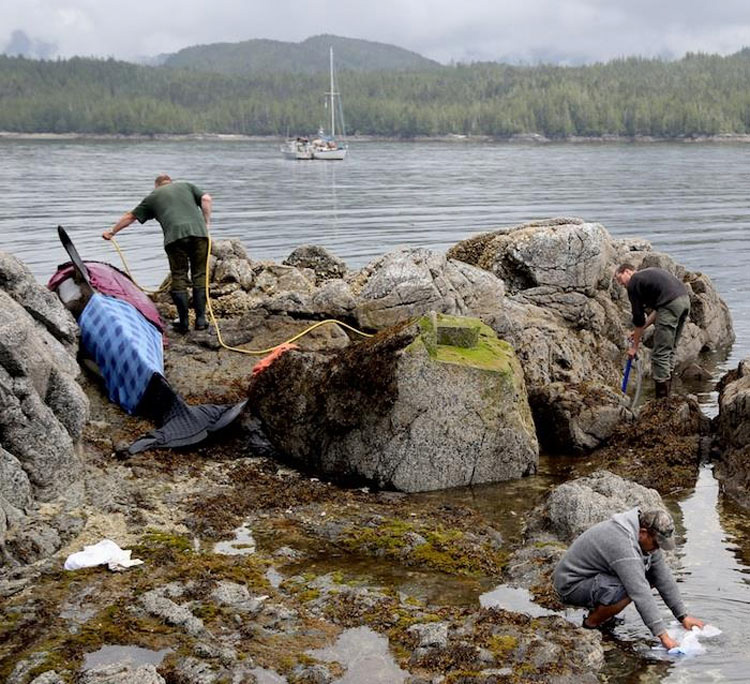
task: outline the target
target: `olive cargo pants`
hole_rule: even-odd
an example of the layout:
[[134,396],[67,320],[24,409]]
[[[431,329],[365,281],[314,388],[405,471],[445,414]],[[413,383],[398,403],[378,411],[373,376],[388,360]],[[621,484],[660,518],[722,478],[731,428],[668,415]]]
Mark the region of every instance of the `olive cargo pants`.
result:
[[688,295],[681,295],[658,309],[655,321],[654,344],[651,358],[652,364],[652,375],[655,382],[665,382],[670,379],[675,367],[675,350],[684,326],[690,311],[690,299]]
[[203,290],[205,287],[206,267],[208,252],[208,238],[192,236],[180,239],[165,246],[170,268],[172,282],[171,291],[186,292],[191,282],[194,289]]

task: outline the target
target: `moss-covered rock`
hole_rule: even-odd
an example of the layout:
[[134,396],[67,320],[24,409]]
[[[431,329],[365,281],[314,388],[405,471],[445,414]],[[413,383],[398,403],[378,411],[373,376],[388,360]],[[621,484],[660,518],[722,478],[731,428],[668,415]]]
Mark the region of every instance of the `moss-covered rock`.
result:
[[[538,447],[524,382],[523,372],[511,346],[498,338],[492,330],[478,320],[431,313],[408,325],[392,328],[367,341],[351,346],[339,354],[327,356],[290,351],[255,379],[250,388],[250,402],[277,450],[312,470],[343,479],[368,481],[380,487],[413,492],[511,479],[536,471]],[[462,337],[462,345],[476,339],[474,346],[440,345],[442,329],[475,331]]]

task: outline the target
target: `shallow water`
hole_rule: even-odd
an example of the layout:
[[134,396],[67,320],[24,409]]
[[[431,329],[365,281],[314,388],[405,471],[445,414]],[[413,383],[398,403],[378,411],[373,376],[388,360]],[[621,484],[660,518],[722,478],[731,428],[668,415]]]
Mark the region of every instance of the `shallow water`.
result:
[[[614,631],[615,640],[607,638],[610,649],[607,670],[610,682],[651,681],[683,683],[722,682],[748,682],[750,669],[750,653],[748,649],[747,620],[750,615],[750,591],[747,567],[738,561],[739,542],[747,547],[746,539],[738,540],[724,530],[718,510],[725,505],[720,501],[719,488],[710,466],[703,466],[694,490],[683,501],[671,502],[681,510],[683,543],[678,546],[681,570],[676,574],[683,598],[691,614],[722,630],[721,636],[700,640],[707,652],[691,657],[666,655],[662,650],[654,649],[659,644],[650,634],[632,604],[621,614],[626,621]],[[671,619],[667,626],[680,628],[658,598],[664,617]]]
[[218,554],[227,555],[250,555],[256,552],[256,542],[251,531],[246,525],[243,525],[234,530],[235,538],[231,540],[218,542],[214,544],[213,551]]
[[308,651],[308,655],[323,662],[338,662],[347,670],[343,676],[334,680],[332,684],[400,684],[410,675],[398,666],[389,650],[388,639],[367,627],[358,627],[344,630],[332,646],[325,648]]
[[172,649],[164,649],[157,651],[135,646],[106,645],[94,652],[85,654],[83,670],[88,670],[100,666],[104,666],[119,663],[129,663],[135,666],[150,664],[158,666],[167,655],[172,652]]

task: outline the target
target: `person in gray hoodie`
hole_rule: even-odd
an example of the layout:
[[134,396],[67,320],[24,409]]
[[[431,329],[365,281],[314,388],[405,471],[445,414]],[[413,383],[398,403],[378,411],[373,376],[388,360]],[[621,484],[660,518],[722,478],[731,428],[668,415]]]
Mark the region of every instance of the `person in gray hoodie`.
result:
[[671,571],[661,549],[672,550],[675,546],[673,521],[666,511],[657,509],[642,512],[635,508],[593,526],[577,537],[557,565],[553,577],[554,586],[563,603],[589,608],[589,612],[583,621],[583,627],[591,629],[602,629],[612,625],[616,616],[632,601],[646,625],[668,650],[679,644],[669,636],[651,588],[656,589],[677,620],[689,631],[693,626],[703,627],[703,621],[689,616]]

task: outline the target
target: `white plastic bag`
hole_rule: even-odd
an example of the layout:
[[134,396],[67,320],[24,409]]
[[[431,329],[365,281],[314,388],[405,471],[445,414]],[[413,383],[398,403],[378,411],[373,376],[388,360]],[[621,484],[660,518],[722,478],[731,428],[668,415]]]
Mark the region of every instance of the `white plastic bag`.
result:
[[707,650],[699,643],[697,634],[692,631],[685,633],[678,646],[669,650],[668,653],[671,655],[687,655],[691,656],[703,654]]
[[142,564],[143,560],[131,559],[132,550],[123,550],[114,542],[106,538],[94,545],[85,546],[83,551],[71,554],[66,560],[64,566],[64,570],[74,570],[106,564],[111,571],[119,570]]
[[699,638],[709,638],[717,636],[721,634],[721,630],[714,626],[706,624],[703,628],[693,627],[691,631],[686,631],[681,628],[672,630],[668,630],[672,638],[679,641],[679,645],[667,651],[669,655],[686,655],[691,656],[700,655],[706,652],[706,648],[699,642]]

